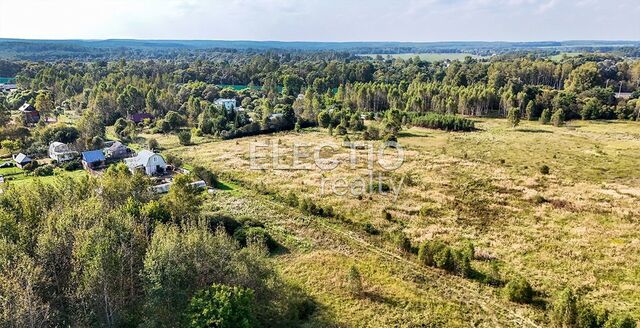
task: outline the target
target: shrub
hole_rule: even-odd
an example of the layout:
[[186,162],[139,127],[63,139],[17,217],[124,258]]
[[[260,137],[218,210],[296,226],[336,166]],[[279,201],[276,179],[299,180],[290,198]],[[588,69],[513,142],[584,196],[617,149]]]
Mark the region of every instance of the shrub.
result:
[[227,327],[249,328],[255,326],[256,322],[254,315],[254,294],[252,290],[239,287],[234,287],[218,284],[213,284],[212,286],[196,293],[191,299],[186,314],[188,321],[188,326],[194,328]]
[[396,230],[389,232],[388,237],[394,245],[403,251],[410,252],[411,250],[411,243],[407,236],[406,237],[405,233],[400,230]]
[[379,130],[373,126],[369,126],[363,134],[363,139],[366,140],[376,140],[380,139],[379,132]]
[[171,154],[167,154],[166,157],[167,163],[175,167],[175,168],[179,168],[183,163],[182,159],[176,156]]
[[364,224],[363,225],[363,230],[367,233],[371,235],[377,235],[381,232],[376,228],[372,224],[368,222]]
[[551,118],[551,122],[552,122],[554,126],[558,127],[564,124],[565,118],[565,114],[563,109],[559,109],[555,111]]
[[454,271],[455,266],[454,261],[454,257],[450,248],[445,246],[434,252],[433,257],[434,262],[436,267],[448,271]]
[[412,124],[416,126],[433,129],[437,129],[449,131],[472,131],[475,129],[475,125],[474,121],[455,115],[448,114],[428,113],[429,114],[414,117],[411,121]]
[[180,144],[185,146],[191,144],[191,138],[192,136],[190,131],[183,130],[183,131],[178,132],[178,134],[177,134]]
[[152,138],[147,141],[147,146],[150,150],[154,150],[159,148],[159,144],[157,140],[153,138]]
[[213,215],[206,217],[208,227],[210,231],[215,231],[220,228],[223,228],[227,234],[232,235],[240,228],[242,227],[242,224],[232,217],[227,215],[221,214]]
[[268,232],[262,227],[249,227],[245,226],[236,230],[233,236],[243,247],[245,247],[251,244],[261,244],[265,246],[270,251],[268,252],[273,252],[278,246],[276,242],[272,238]]
[[627,315],[620,315],[618,316],[612,317],[607,320],[603,327],[606,328],[636,328],[636,322],[634,319]]
[[39,165],[37,161],[34,160],[34,161],[23,166],[23,169],[26,171],[34,171],[38,166]]
[[542,165],[539,169],[540,173],[544,175],[548,175],[550,173],[550,169],[549,166],[545,165]]
[[35,176],[49,176],[53,175],[54,171],[54,167],[51,165],[47,165],[43,166],[36,168],[33,172]]
[[362,278],[359,271],[356,266],[351,266],[349,272],[347,279],[348,277],[348,285],[349,291],[352,295],[357,296],[359,297],[363,295],[363,287]]
[[204,167],[200,166],[195,166],[192,172],[193,172],[195,176],[204,181],[208,185],[213,187],[217,186],[218,182],[217,176],[212,172]]
[[551,120],[551,111],[547,108],[545,108],[542,112],[542,113],[539,119],[539,122],[543,124],[548,124]]
[[504,295],[509,301],[526,304],[532,302],[534,293],[533,289],[527,280],[522,277],[517,277],[507,283],[503,290]]
[[77,170],[82,169],[82,165],[80,161],[78,160],[73,160],[64,163],[60,166],[66,171],[73,171]]
[[514,107],[514,108],[509,109],[507,116],[507,118],[511,126],[514,128],[518,126],[520,122],[521,113],[519,108]]

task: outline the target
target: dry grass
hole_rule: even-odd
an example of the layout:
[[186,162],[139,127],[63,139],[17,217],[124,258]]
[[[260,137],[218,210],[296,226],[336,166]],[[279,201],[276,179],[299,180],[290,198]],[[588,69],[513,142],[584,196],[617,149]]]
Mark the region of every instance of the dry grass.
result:
[[[367,193],[361,197],[320,194],[322,179],[346,179],[350,181],[367,175],[366,163],[361,163],[355,168],[343,164],[333,171],[309,170],[274,170],[269,164],[265,170],[251,170],[249,152],[251,143],[278,144],[283,163],[291,160],[293,143],[342,143],[322,131],[281,134],[205,143],[188,147],[176,147],[173,137],[158,140],[174,153],[191,162],[201,164],[244,181],[261,181],[271,189],[283,194],[292,191],[302,197],[308,197],[323,205],[328,205],[355,222],[370,223],[380,230],[403,229],[414,242],[436,237],[454,244],[467,240],[473,240],[480,252],[499,259],[505,275],[522,274],[538,289],[551,295],[566,285],[586,289],[589,302],[617,311],[628,311],[640,318],[640,271],[637,264],[640,259],[640,173],[640,122],[573,122],[567,127],[558,128],[527,122],[517,129],[510,129],[504,120],[484,120],[477,125],[482,131],[471,133],[452,133],[414,128],[403,132],[398,140],[405,150],[405,161],[400,169],[386,174],[387,183],[396,183],[404,177],[403,187],[397,201],[390,195]],[[330,266],[342,266],[333,253],[319,253],[293,259],[289,262],[307,265],[315,259],[329,257]],[[342,149],[334,153],[324,152],[324,156],[344,161],[349,151]],[[551,174],[543,175],[539,169],[543,165],[549,166]],[[386,209],[394,220],[387,221],[382,214]],[[358,150],[359,158],[366,159],[367,150]],[[304,269],[286,269],[303,276]],[[542,196],[547,202],[535,202],[536,196]]]

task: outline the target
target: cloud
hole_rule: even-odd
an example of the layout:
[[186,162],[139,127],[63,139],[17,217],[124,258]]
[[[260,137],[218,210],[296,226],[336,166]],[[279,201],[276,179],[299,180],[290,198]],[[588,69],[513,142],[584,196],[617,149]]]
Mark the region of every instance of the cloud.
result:
[[69,0],[0,0],[0,37],[43,38],[143,38],[166,39],[232,39],[333,41],[378,40],[418,41],[461,40],[523,40],[604,39],[640,39],[640,26],[637,22],[640,5],[636,0],[619,0],[614,3],[603,0],[337,0]]

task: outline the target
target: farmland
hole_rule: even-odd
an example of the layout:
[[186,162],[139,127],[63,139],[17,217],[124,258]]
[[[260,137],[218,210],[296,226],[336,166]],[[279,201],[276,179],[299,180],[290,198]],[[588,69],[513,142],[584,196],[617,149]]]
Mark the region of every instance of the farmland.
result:
[[[339,227],[385,249],[389,247],[380,236],[367,234],[360,228],[368,223],[380,231],[403,230],[415,244],[423,240],[437,238],[454,245],[469,241],[475,244],[477,253],[487,260],[476,260],[472,265],[486,270],[490,263],[496,262],[505,278],[520,275],[528,277],[535,289],[548,296],[568,286],[585,291],[587,301],[599,306],[640,314],[639,277],[634,265],[639,259],[637,202],[640,197],[638,169],[640,162],[640,125],[636,122],[575,122],[560,128],[526,122],[516,129],[510,129],[504,120],[483,119],[478,121],[479,132],[453,133],[414,128],[399,133],[399,142],[405,151],[402,167],[384,177],[394,184],[404,178],[401,192],[395,201],[392,195],[373,192],[362,196],[320,194],[321,180],[344,179],[350,181],[367,172],[363,164],[354,169],[345,164],[330,171],[308,170],[275,170],[268,167],[258,170],[251,170],[250,148],[251,143],[278,144],[282,162],[291,161],[293,144],[341,143],[340,139],[329,136],[325,131],[312,129],[301,133],[288,133],[218,142],[204,141],[194,146],[180,147],[170,138],[157,138],[169,151],[192,163],[206,165],[226,178],[264,186],[273,193],[284,195],[290,192],[311,197],[319,206],[330,206],[352,223],[336,223]],[[295,279],[308,279],[309,271],[292,268],[291,256],[298,261],[323,261],[325,270],[342,272],[340,256],[320,247],[304,248],[304,252],[282,258],[283,268]],[[291,231],[272,215],[263,215],[263,220],[271,223],[276,232],[289,231],[282,238],[314,246],[314,240],[306,240],[308,232]],[[213,203],[227,211],[243,211],[237,207],[248,202],[241,197]],[[308,288],[330,287],[334,275],[326,273],[326,282],[319,275],[307,283]],[[496,290],[481,290],[480,295],[499,302]],[[365,267],[378,265],[379,259],[366,257],[359,260]],[[526,308],[528,317],[539,321],[542,314],[534,308]],[[345,152],[322,153],[344,162]],[[359,150],[359,158],[366,158],[366,150]],[[542,174],[541,166],[549,167],[549,174]],[[404,279],[392,274],[384,279]]]

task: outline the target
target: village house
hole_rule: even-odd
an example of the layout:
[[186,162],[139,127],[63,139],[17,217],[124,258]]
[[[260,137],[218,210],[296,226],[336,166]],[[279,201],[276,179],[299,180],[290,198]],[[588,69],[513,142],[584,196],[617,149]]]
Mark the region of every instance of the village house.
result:
[[130,157],[133,153],[131,149],[120,142],[116,141],[108,147],[104,149],[104,153],[105,153],[107,158],[112,159],[121,159]]
[[144,172],[147,175],[151,176],[161,174],[165,172],[167,165],[164,159],[161,155],[155,153],[149,150],[142,150],[137,156],[130,158],[124,160],[130,171],[133,172],[140,170]]
[[155,119],[154,115],[153,115],[149,113],[135,113],[137,114],[132,114],[128,116],[128,119],[132,121],[136,124],[139,124],[145,122],[143,121],[149,119],[147,120],[151,121]]
[[15,90],[17,89],[17,85],[16,84],[12,84],[6,83],[4,84],[0,84],[0,91],[10,92]]
[[40,120],[40,114],[36,109],[35,107],[28,103],[24,103],[19,109],[20,112],[23,117],[25,123],[28,124],[35,124],[39,122]]
[[93,170],[101,168],[105,165],[105,160],[104,153],[100,150],[93,150],[89,151],[82,152],[82,163],[83,167],[87,170]]
[[59,142],[52,142],[49,147],[48,154],[50,158],[60,163],[72,160],[76,158],[79,154],[77,151],[70,150],[69,146],[63,143]]
[[33,162],[33,160],[29,157],[26,155],[22,153],[20,153],[18,154],[13,156],[13,159],[16,164],[17,167],[20,168],[25,168],[23,167]]
[[218,99],[214,101],[215,105],[217,105],[221,106],[227,110],[228,111],[235,110],[237,106],[237,101],[234,99]]

